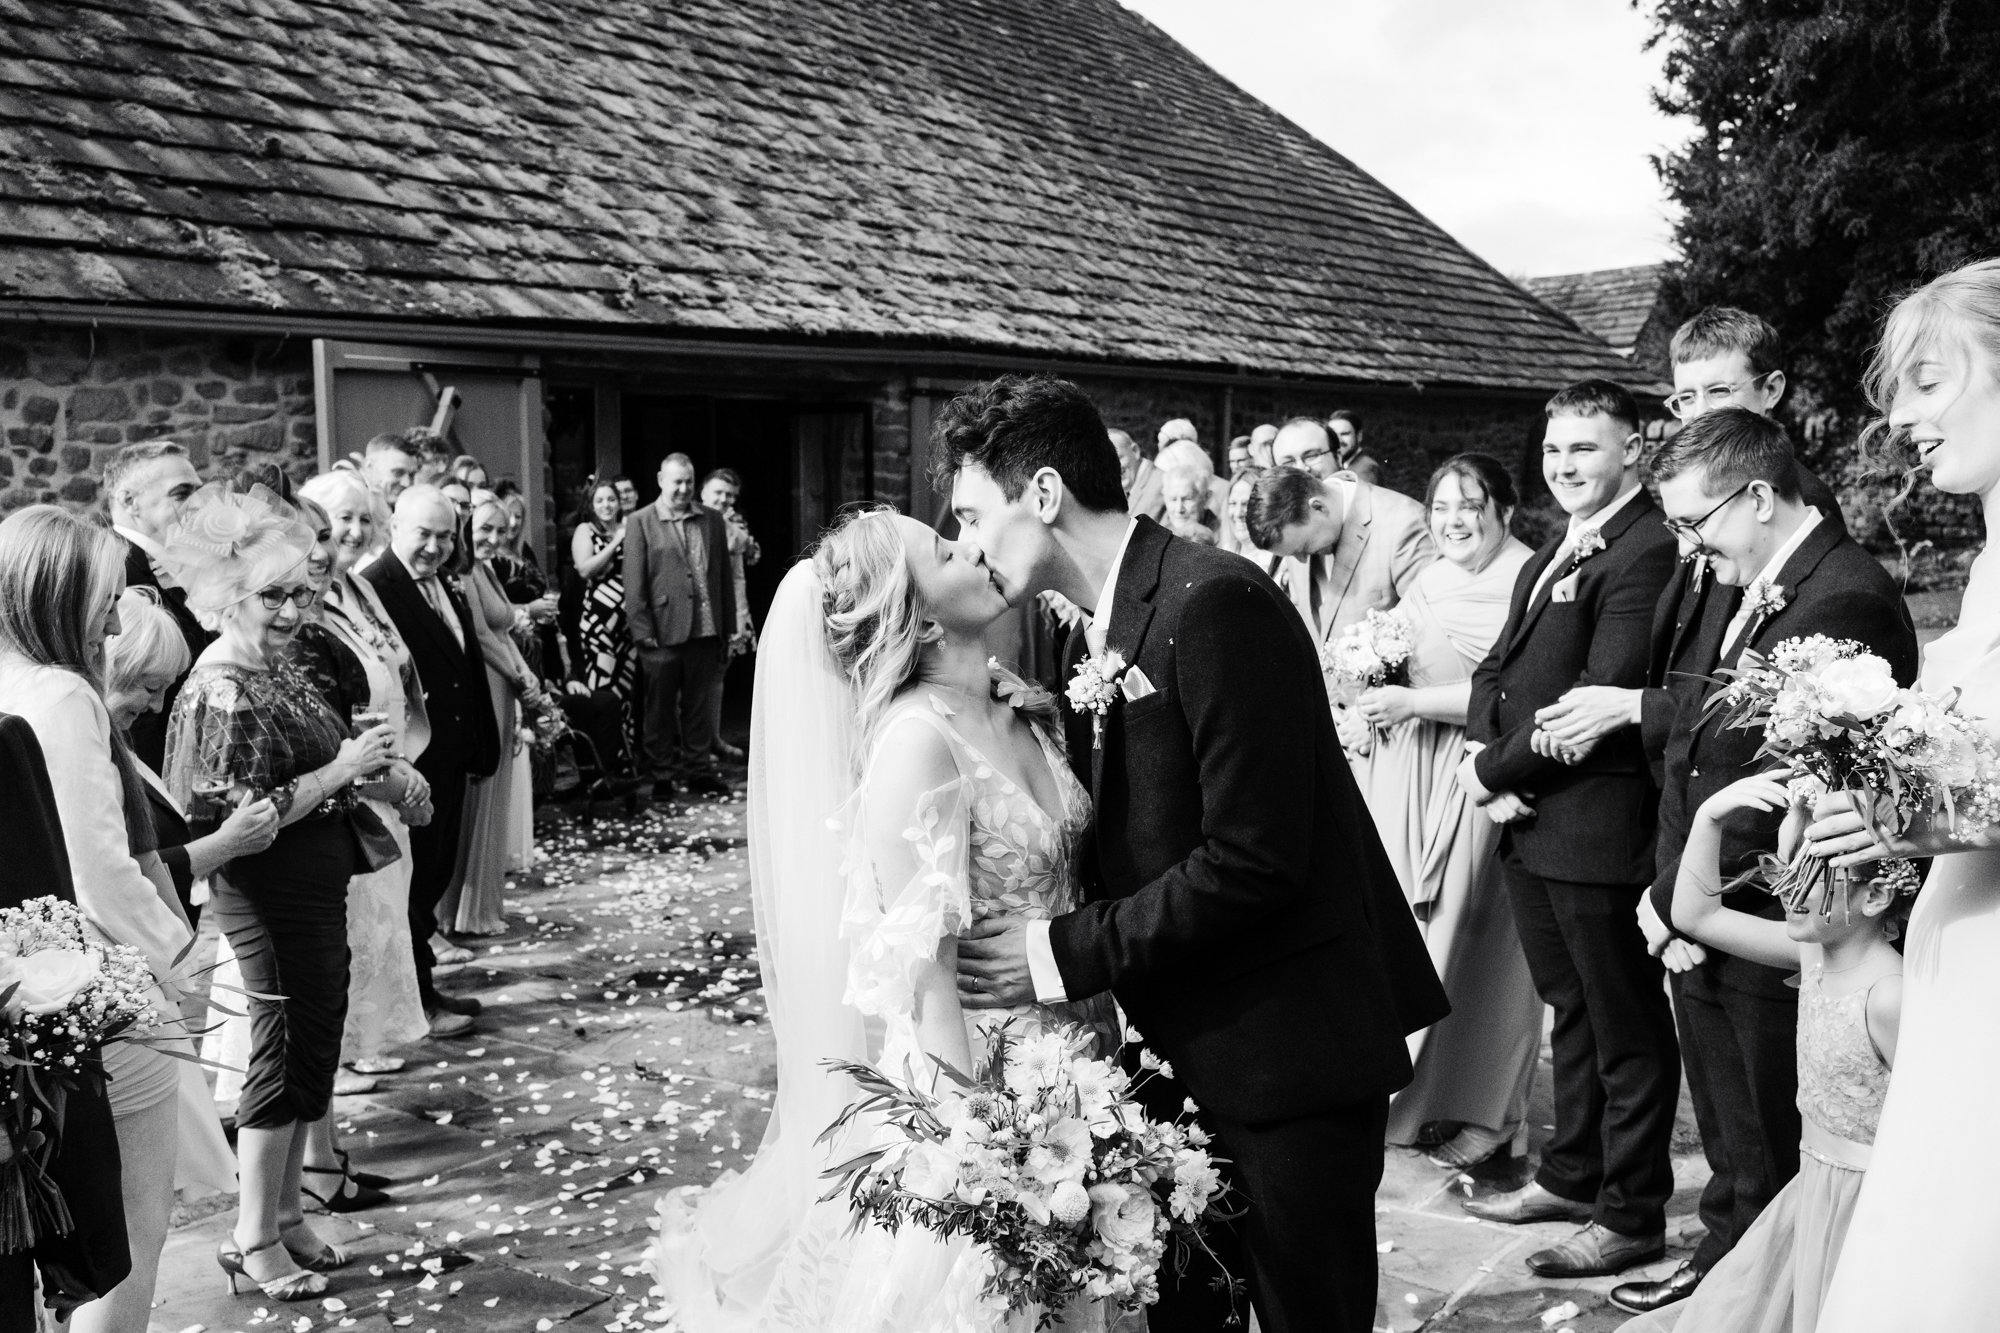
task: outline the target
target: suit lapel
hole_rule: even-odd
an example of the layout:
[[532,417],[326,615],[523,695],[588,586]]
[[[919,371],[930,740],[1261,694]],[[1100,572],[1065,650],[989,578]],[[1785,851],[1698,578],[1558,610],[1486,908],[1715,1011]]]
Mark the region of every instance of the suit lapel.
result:
[[[1506,650],[1510,656],[1527,637],[1529,632],[1547,606],[1551,603],[1556,586],[1572,573],[1579,571],[1592,559],[1599,559],[1643,514],[1652,510],[1654,505],[1643,490],[1636,494],[1616,513],[1598,527],[1605,547],[1583,561],[1570,560],[1575,566],[1575,570],[1559,571],[1537,590]],[[1541,561],[1534,577],[1539,580],[1549,561]],[[1563,538],[1555,542],[1555,550],[1561,550]]]
[[[1129,666],[1137,664],[1154,612],[1152,597],[1158,585],[1161,565],[1172,537],[1150,518],[1140,517],[1127,545],[1114,590],[1111,615],[1106,634],[1106,650],[1118,652]],[[1092,746],[1091,787],[1095,803],[1101,808],[1104,746]],[[1104,725],[1108,740],[1112,715],[1107,714]],[[1115,701],[1112,706],[1114,712],[1120,705]]]
[[1326,585],[1322,590],[1320,612],[1322,641],[1331,639],[1339,607],[1351,584],[1371,535],[1374,487],[1355,480],[1353,498],[1343,524],[1341,537],[1331,558]]
[[[1785,593],[1786,607],[1762,617],[1752,617],[1734,642],[1725,645],[1721,666],[1735,667],[1745,649],[1765,638],[1791,605],[1798,601],[1798,587],[1811,577],[1818,566],[1844,537],[1839,527],[1822,516],[1820,523],[1807,535],[1781,568],[1774,582]],[[1738,590],[1740,595],[1747,595],[1747,590]]]
[[407,608],[406,613],[419,624],[433,651],[450,661],[464,651],[423,593],[413,575],[392,550],[381,557],[388,562],[382,587],[385,605],[393,608],[391,594]]
[[1547,598],[1548,588],[1537,588],[1543,574],[1561,550],[1565,538],[1557,538],[1545,546],[1524,569],[1522,586],[1526,591],[1526,599],[1516,609],[1511,631],[1507,640],[1505,656],[1511,656],[1526,636],[1529,628]]

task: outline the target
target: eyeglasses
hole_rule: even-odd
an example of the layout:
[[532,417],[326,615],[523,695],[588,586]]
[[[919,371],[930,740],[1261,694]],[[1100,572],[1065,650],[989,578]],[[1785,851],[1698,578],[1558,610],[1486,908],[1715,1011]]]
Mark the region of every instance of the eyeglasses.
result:
[[1701,389],[1682,390],[1665,398],[1662,403],[1676,419],[1687,420],[1692,415],[1697,415],[1705,402],[1710,407],[1728,406],[1734,403],[1738,394],[1777,373],[1772,371],[1741,382],[1717,384]]
[[1325,446],[1301,452],[1298,456],[1296,466],[1306,467],[1319,460],[1333,457],[1333,451]]
[[278,588],[266,588],[257,594],[259,600],[265,609],[276,611],[288,600],[297,609],[304,610],[310,606],[316,594],[313,588],[304,585],[290,590]]
[[1698,546],[1702,544],[1701,529],[1722,509],[1746,493],[1752,483],[1746,482],[1699,518],[1691,521],[1686,520],[1666,519],[1663,524],[1677,537]]

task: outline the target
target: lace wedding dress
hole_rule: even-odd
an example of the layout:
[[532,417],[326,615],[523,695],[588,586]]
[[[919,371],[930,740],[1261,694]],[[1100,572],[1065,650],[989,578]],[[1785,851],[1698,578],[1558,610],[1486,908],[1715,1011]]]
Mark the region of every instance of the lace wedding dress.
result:
[[[986,1255],[961,1239],[946,1243],[920,1228],[852,1230],[845,1201],[817,1202],[827,1186],[818,1172],[865,1149],[876,1127],[856,1124],[839,1143],[812,1142],[856,1094],[849,1081],[822,1068],[826,1057],[864,1059],[892,1074],[928,1066],[917,1044],[914,977],[942,940],[985,915],[1036,916],[1065,912],[1073,903],[1075,849],[1090,820],[1089,800],[1060,751],[1049,719],[1031,721],[1060,802],[1050,811],[958,734],[948,705],[919,688],[897,703],[878,730],[885,751],[920,725],[932,729],[950,751],[956,776],[920,797],[906,814],[904,855],[886,866],[870,859],[858,838],[870,793],[866,777],[845,804],[839,831],[819,829],[816,847],[758,845],[786,817],[771,808],[798,796],[800,752],[813,750],[810,738],[791,734],[768,768],[759,762],[773,741],[770,713],[801,706],[797,686],[769,690],[760,661],[752,750],[752,873],[760,953],[779,1051],[778,1103],[760,1152],[744,1174],[670,1192],[660,1204],[660,1234],[650,1259],[677,1328],[693,1333],[778,1330],[818,1333],[1022,1333],[1037,1327],[1039,1310],[1007,1316],[980,1298],[988,1272]],[[1006,1020],[1025,1035],[1057,1021],[1108,1029],[1109,1006],[1065,1005],[968,1014],[968,1032],[975,1060],[987,1051],[993,1029]],[[809,564],[789,574],[769,617],[763,661],[781,647],[811,581]],[[1074,1306],[1054,1328],[1078,1331],[1106,1328],[1102,1306]],[[838,731],[838,722],[807,707],[795,730]],[[837,969],[840,988],[834,1013],[813,1010],[813,989],[825,1004]],[[817,874],[809,863],[814,852],[836,858]],[[841,707],[839,694],[828,689],[823,706]],[[791,902],[769,896],[777,880]]]
[[[1985,1134],[2000,1103],[2000,848],[1941,856],[1935,859],[1910,919],[1905,952],[1902,1015],[1896,1061],[1869,1167],[1820,1321],[1819,1333],[1879,1333],[1886,1329],[1987,1329],[2000,1327],[2000,1302],[1989,1269],[2000,1249],[2000,1156],[1985,1148]],[[1972,566],[1958,626],[1926,648],[1920,684],[1937,695],[1960,689],[1962,709],[2000,727],[2000,547],[1989,546]]]

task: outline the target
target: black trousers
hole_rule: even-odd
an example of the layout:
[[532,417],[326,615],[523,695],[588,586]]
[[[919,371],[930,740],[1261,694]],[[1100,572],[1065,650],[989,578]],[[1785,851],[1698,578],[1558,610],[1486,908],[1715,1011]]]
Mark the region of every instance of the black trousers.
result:
[[236,1116],[239,1128],[272,1129],[323,1117],[329,1108],[347,1009],[350,958],[347,936],[347,885],[359,866],[359,848],[351,825],[345,816],[308,817],[283,829],[267,851],[232,861],[213,888],[212,911],[239,964],[245,989],[278,999],[246,999],[251,1025],[251,1049]]
[[1558,1197],[1596,1205],[1595,1222],[1624,1235],[1662,1232],[1665,1206],[1673,1190],[1670,1145],[1679,1087],[1679,1056],[1660,963],[1650,955],[1634,914],[1645,885],[1593,885],[1543,879],[1509,852],[1503,863],[1520,939],[1539,994],[1553,1008],[1553,1087],[1556,1124],[1535,1180]]
[[1705,1272],[1730,1251],[1780,1189],[1798,1173],[1801,1123],[1797,1107],[1796,992],[1785,988],[1778,994],[1755,994],[1724,986],[1699,972],[1673,975],[1673,988],[1690,1097],[1712,1175],[1701,1195],[1699,1213],[1707,1232],[1693,1256],[1693,1265]]
[[[1264,1333],[1367,1333],[1374,1327],[1379,1282],[1374,1197],[1383,1171],[1383,1140],[1388,1110],[1386,1097],[1282,1122],[1252,1126],[1200,1112],[1196,1120],[1215,1137],[1209,1151],[1228,1160],[1221,1168],[1223,1178],[1239,1192],[1232,1205],[1246,1211],[1233,1225],[1210,1227],[1210,1244],[1232,1278],[1247,1285],[1248,1303]],[[1161,1275],[1161,1300],[1146,1312],[1149,1333],[1224,1333],[1232,1307],[1213,1260],[1198,1252],[1177,1276],[1170,1255]],[[1239,1330],[1248,1327],[1248,1309],[1240,1295],[1235,1304]],[[1149,1112],[1162,1118],[1182,1108],[1148,1105]]]
[[420,996],[426,1009],[431,1009],[436,993],[432,975],[436,960],[429,941],[437,930],[436,909],[448,889],[457,867],[467,783],[463,769],[428,769],[420,760],[416,766],[430,784],[433,815],[429,824],[411,829],[411,883],[407,910]]
[[721,637],[707,636],[669,647],[639,650],[644,683],[644,751],[651,776],[657,781],[686,777],[715,770],[713,752],[720,716],[722,675],[726,665]]

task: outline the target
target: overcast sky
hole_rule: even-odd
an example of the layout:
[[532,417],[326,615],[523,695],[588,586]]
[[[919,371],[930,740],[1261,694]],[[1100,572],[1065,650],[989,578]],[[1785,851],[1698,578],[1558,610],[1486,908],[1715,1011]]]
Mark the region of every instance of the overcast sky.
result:
[[1123,0],[1216,69],[1376,177],[1496,267],[1513,276],[1531,276],[1655,262],[1671,256],[1669,209],[1647,156],[1686,140],[1688,129],[1653,110],[1649,91],[1659,83],[1659,53],[1643,50],[1649,21],[1626,0]]

